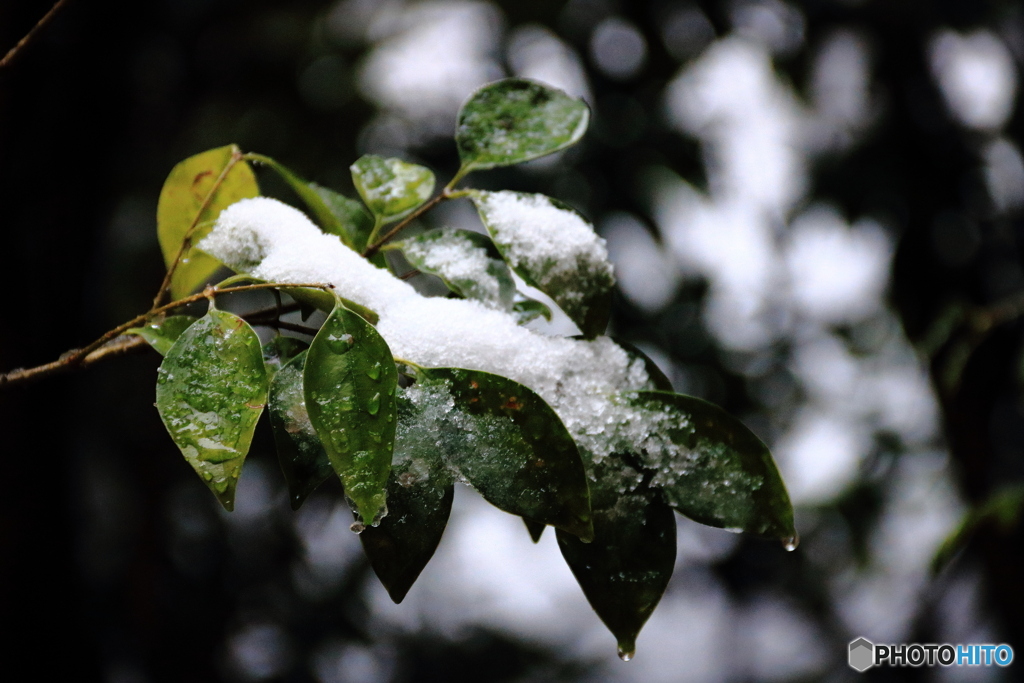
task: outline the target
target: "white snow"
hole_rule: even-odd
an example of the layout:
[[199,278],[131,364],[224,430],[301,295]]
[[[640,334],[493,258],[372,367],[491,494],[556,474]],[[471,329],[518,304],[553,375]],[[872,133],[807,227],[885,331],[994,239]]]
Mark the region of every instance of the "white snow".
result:
[[473,283],[472,291],[463,291],[465,295],[478,300],[490,307],[502,309],[507,308],[502,300],[501,284],[496,276],[490,271],[491,261],[486,250],[452,229],[443,229],[439,236],[429,241],[411,240],[404,242],[403,251],[408,258],[417,260],[419,266],[464,289],[468,283]]
[[[641,360],[631,361],[626,352],[606,337],[588,341],[545,336],[517,325],[513,317],[474,301],[423,297],[410,285],[377,268],[340,242],[339,238],[322,233],[303,213],[274,199],[260,197],[240,201],[222,212],[214,228],[198,246],[230,267],[272,282],[330,282],[340,295],[379,313],[378,330],[396,357],[427,367],[455,367],[485,371],[510,378],[534,390],[555,410],[580,446],[599,458],[608,452],[608,439],[600,437],[634,411],[616,405],[609,399],[615,393],[653,388]],[[570,225],[567,243],[579,242]],[[599,239],[580,218],[589,233],[591,245]],[[548,223],[551,230],[560,230],[565,222]]]

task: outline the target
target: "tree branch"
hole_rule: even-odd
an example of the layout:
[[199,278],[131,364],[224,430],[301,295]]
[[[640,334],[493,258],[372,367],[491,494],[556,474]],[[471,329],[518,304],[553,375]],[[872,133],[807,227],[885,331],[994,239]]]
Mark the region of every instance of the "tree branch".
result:
[[49,24],[59,11],[63,7],[71,1],[69,0],[58,0],[53,6],[18,43],[13,46],[0,61],[0,70],[10,66],[20,54],[23,49],[32,41],[45,26]]

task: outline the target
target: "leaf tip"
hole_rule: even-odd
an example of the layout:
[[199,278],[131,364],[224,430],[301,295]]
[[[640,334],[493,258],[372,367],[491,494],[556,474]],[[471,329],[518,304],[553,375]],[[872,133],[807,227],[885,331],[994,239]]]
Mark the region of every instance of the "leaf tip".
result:
[[618,646],[618,657],[624,662],[630,661],[635,655],[635,640],[631,638],[629,639],[624,639],[619,641]]

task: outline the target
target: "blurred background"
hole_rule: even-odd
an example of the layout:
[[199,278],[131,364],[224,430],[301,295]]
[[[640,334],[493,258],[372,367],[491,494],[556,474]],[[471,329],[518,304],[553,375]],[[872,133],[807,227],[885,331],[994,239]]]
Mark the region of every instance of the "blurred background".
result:
[[[295,514],[289,509],[267,426],[262,424],[242,478],[235,513],[223,513],[169,440],[152,405],[157,354],[119,358],[80,374],[0,391],[0,607],[4,677],[26,667],[54,681],[538,682],[841,681],[859,677],[846,664],[846,643],[860,635],[877,642],[1009,642],[1024,656],[1024,550],[1020,487],[1024,479],[1024,253],[1021,71],[1024,66],[1024,7],[995,0],[507,0],[80,0],[70,4],[0,77],[0,227],[6,312],[0,316],[0,369],[41,364],[147,308],[164,272],[155,234],[155,205],[165,174],[185,156],[232,142],[278,159],[310,180],[352,194],[348,165],[362,153],[390,154],[431,166],[445,182],[458,166],[451,135],[458,105],[480,84],[507,75],[538,79],[587,100],[595,116],[584,143],[554,157],[470,177],[471,186],[545,192],[579,208],[606,238],[619,282],[611,332],[648,352],[681,391],[714,401],[736,414],[771,446],[792,495],[803,542],[797,551],[679,519],[676,575],[627,664],[577,588],[549,533],[534,547],[521,523],[462,488],[439,551],[401,606],[393,605],[368,568],[337,485],[328,483]],[[870,670],[872,680],[1020,681],[1017,662],[1009,668]],[[0,52],[14,44],[50,8],[50,0],[6,0],[0,4]],[[965,519],[977,528],[965,547],[935,576],[929,567],[940,545]],[[428,224],[471,228],[477,219],[468,203],[452,202],[430,216]]]

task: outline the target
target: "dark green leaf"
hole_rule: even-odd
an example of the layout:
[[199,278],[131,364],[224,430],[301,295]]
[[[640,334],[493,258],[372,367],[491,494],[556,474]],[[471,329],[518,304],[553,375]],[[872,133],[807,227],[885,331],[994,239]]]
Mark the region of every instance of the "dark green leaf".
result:
[[181,315],[167,317],[161,320],[153,321],[142,327],[126,330],[125,334],[134,334],[142,337],[156,350],[162,355],[166,356],[172,345],[189,326],[196,321],[195,316]]
[[513,306],[512,312],[518,324],[523,325],[539,317],[543,317],[550,322],[552,314],[550,308],[545,304],[539,301],[525,297],[517,292]]
[[646,391],[626,396],[625,400],[643,412],[633,424],[644,423],[651,433],[642,443],[636,444],[638,457],[645,467],[654,472],[653,486],[661,488],[668,503],[678,511],[696,521],[711,526],[774,536],[795,547],[796,539],[792,508],[787,491],[767,447],[738,420],[715,405],[694,397],[658,391]]
[[165,426],[189,463],[228,510],[233,509],[235,489],[242,465],[250,446],[256,423],[267,402],[268,382],[258,336],[241,318],[211,307],[208,313],[185,330],[168,352],[158,372],[157,407]]
[[484,235],[464,230],[446,228],[428,231],[398,244],[411,265],[422,272],[440,277],[452,291],[463,297],[478,300],[492,308],[507,311],[512,308],[515,291],[515,283],[508,267],[490,238]]
[[308,349],[304,371],[304,394],[309,417],[349,497],[354,501],[365,525],[375,523],[377,516],[385,511],[385,488],[392,459],[395,431],[397,372],[388,346],[372,326],[357,314],[345,308],[339,300]]
[[511,380],[485,372],[448,368],[422,369],[416,387],[431,394],[437,404],[447,409],[454,399],[454,410],[441,412],[435,431],[448,463],[491,503],[502,510],[563,529],[588,540],[592,534],[587,484],[582,461],[570,435],[553,410],[532,390]]
[[286,364],[309,347],[309,343],[296,338],[278,335],[262,346],[262,350],[268,374],[271,378]]
[[387,487],[388,514],[377,527],[367,527],[360,533],[360,540],[375,572],[395,603],[400,603],[434,553],[448,521],[454,494],[453,477],[441,458],[436,442],[437,436],[431,430],[430,417],[423,415],[432,407],[416,403],[400,393],[398,400],[398,423],[393,464]]
[[512,78],[495,82],[484,86],[471,95],[459,112],[455,137],[463,167],[467,171],[515,164],[547,155],[576,143],[585,133],[589,120],[589,109],[583,101],[572,97],[559,90],[532,81]]
[[433,172],[426,168],[415,164],[408,163],[396,158],[385,158],[374,155],[364,155],[350,167],[354,184],[367,207],[382,223],[396,220],[410,213],[429,199],[434,187],[435,181]]
[[271,380],[269,395],[269,414],[280,465],[289,488],[289,498],[293,509],[298,509],[307,496],[329,477],[333,471],[329,458],[311,423],[305,404],[303,388],[303,368],[307,351],[303,351],[284,364]]
[[[173,168],[162,188],[157,209],[157,228],[160,245],[168,268],[172,265],[186,235],[193,226],[198,226],[193,233],[192,244],[197,244],[209,231],[221,211],[241,199],[258,196],[259,190],[255,177],[236,146],[230,145],[201,153],[182,161]],[[176,299],[189,294],[205,282],[222,264],[211,256],[197,250],[191,250],[185,255],[188,260],[177,267],[171,283],[171,294]]]
[[349,198],[339,193],[311,182],[310,187],[316,192],[332,214],[333,214],[349,236],[350,244],[356,251],[362,251],[367,245],[367,240],[373,228],[374,222],[372,217],[360,202]]
[[569,207],[543,195],[507,191],[489,192],[473,190],[469,193],[492,239],[506,261],[524,281],[550,296],[577,325],[586,338],[592,338],[604,332],[610,316],[612,291],[615,281],[604,243],[585,219]]
[[992,524],[1005,535],[1009,535],[1024,519],[1024,485],[1016,485],[1001,490],[989,497],[985,502],[971,510],[962,518],[956,529],[947,536],[933,558],[931,564],[932,573],[937,574],[948,565],[957,554],[966,547],[978,527],[987,524]]
[[643,475],[616,456],[608,455],[590,471],[594,532],[594,541],[588,545],[558,529],[557,536],[561,552],[594,610],[617,639],[620,657],[627,660],[633,656],[636,637],[662,597],[674,569],[676,553],[676,524],[671,508],[643,480]]
[[546,527],[546,525],[531,520],[523,517],[523,521],[534,543],[538,543]]

